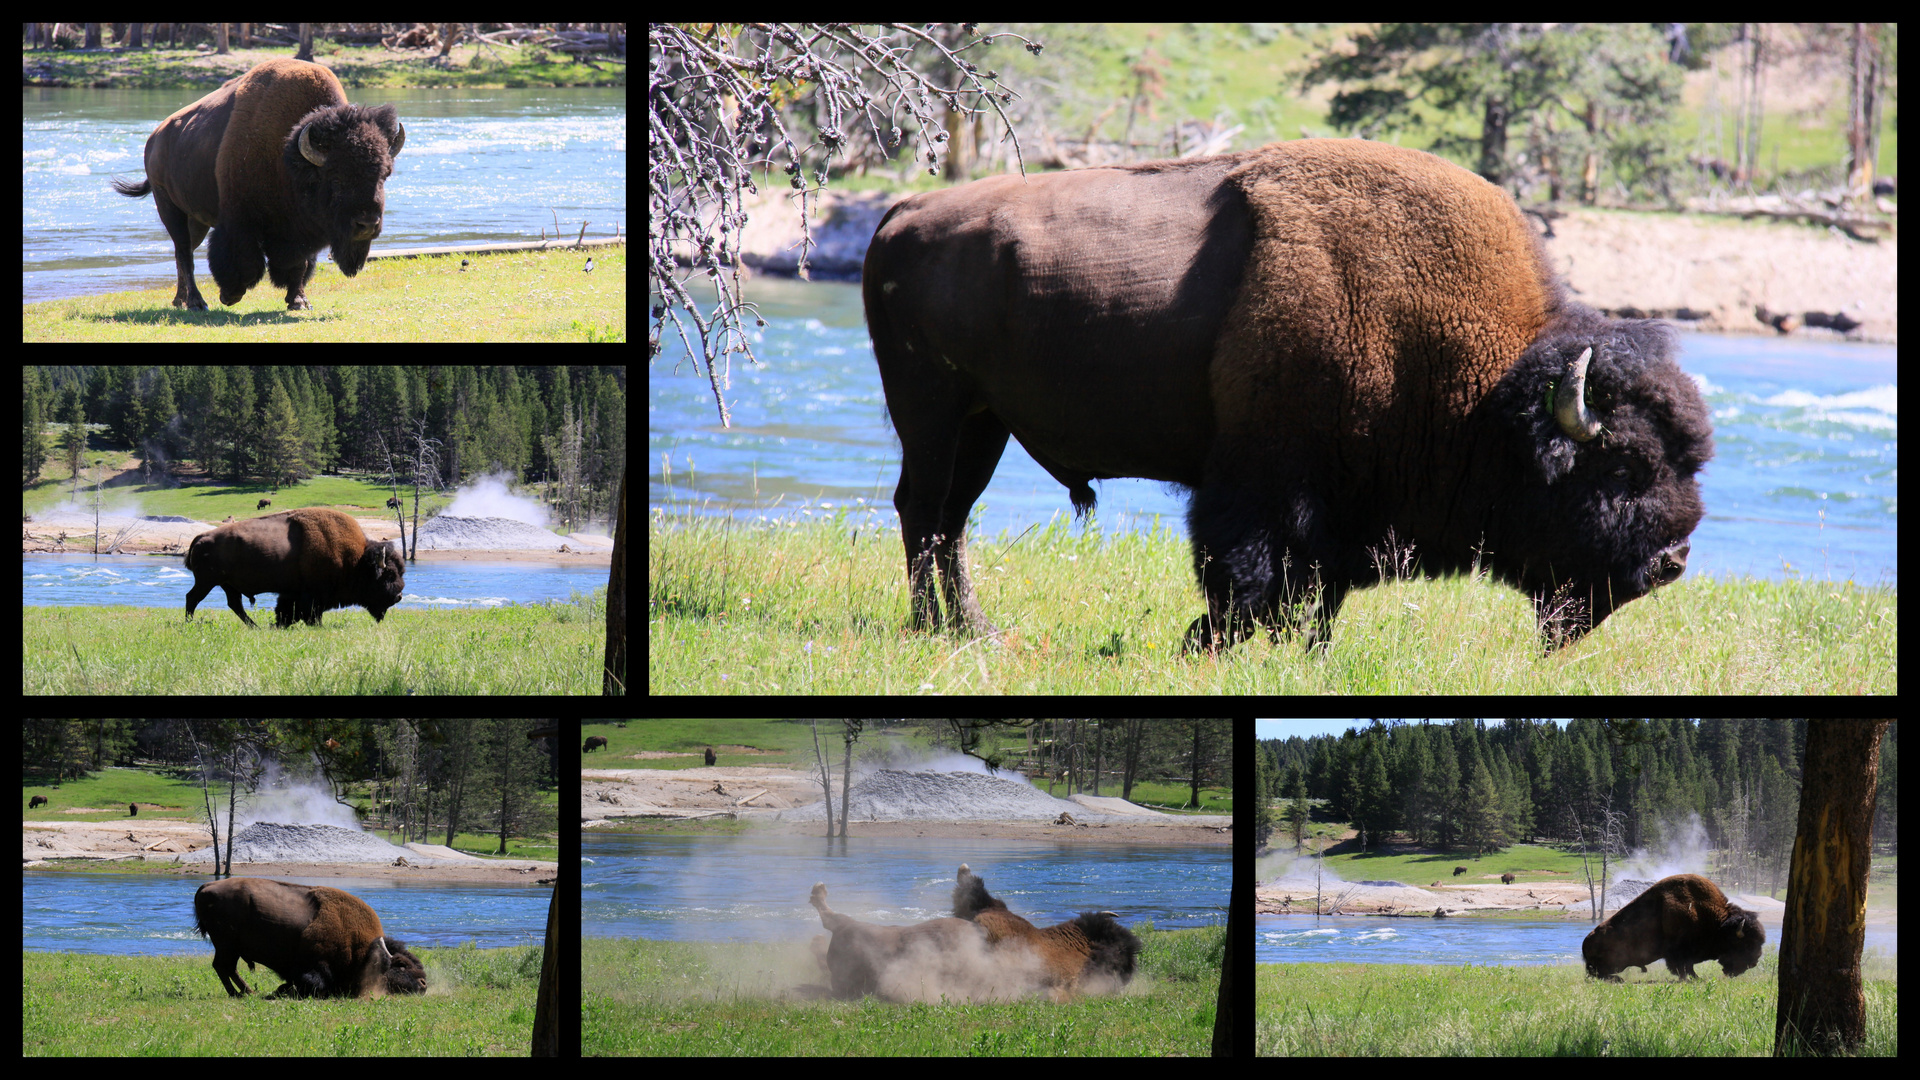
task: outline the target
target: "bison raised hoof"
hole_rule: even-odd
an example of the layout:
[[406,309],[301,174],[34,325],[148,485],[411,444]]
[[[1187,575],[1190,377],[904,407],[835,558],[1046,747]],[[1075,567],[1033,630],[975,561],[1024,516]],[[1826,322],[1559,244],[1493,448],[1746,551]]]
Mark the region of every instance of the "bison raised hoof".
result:
[[1588,976],[1619,982],[1618,973],[1631,966],[1645,971],[1648,964],[1664,959],[1670,972],[1682,980],[1695,978],[1694,965],[1716,959],[1727,976],[1737,976],[1759,964],[1766,934],[1756,912],[1731,904],[1716,885],[1700,875],[1684,874],[1660,879],[1587,935],[1582,950]]
[[1620,606],[1678,577],[1703,510],[1696,475],[1713,453],[1709,413],[1662,323],[1606,318],[1570,299],[1513,200],[1498,187],[1431,154],[1362,140],[1306,139],[1223,156],[983,180],[909,197],[887,211],[865,255],[862,299],[903,461],[893,502],[900,515],[913,627],[981,624],[965,555],[965,523],[1012,436],[1065,487],[1077,514],[1094,508],[1093,479],[1136,476],[1187,487],[1194,572],[1208,606],[1184,639],[1188,652],[1218,652],[1264,626],[1272,633],[1302,630],[1308,648],[1325,649],[1344,596],[1399,571],[1436,575],[1484,572],[1530,597],[1545,649],[1579,639]]
[[266,61],[169,117],[155,129],[145,146],[146,180],[136,183],[113,181],[114,190],[130,198],[154,194],[157,213],[174,244],[177,275],[175,307],[203,311],[207,307],[193,278],[193,252],[212,228],[207,261],[224,305],[237,304],[265,273],[285,294],[289,311],[310,308],[303,290],[315,272],[317,254],[330,246],[342,274],[356,276],[383,224],[384,181],[404,143],[404,128],[391,105],[371,108],[349,104],[337,77],[319,64],[285,58]]

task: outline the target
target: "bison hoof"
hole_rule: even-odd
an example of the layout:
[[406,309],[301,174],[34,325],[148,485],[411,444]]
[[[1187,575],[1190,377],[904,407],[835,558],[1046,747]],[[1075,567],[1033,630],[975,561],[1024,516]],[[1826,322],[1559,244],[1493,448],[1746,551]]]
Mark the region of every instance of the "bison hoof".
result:
[[303,310],[310,309],[311,304],[303,297],[292,300],[288,302],[288,310]]

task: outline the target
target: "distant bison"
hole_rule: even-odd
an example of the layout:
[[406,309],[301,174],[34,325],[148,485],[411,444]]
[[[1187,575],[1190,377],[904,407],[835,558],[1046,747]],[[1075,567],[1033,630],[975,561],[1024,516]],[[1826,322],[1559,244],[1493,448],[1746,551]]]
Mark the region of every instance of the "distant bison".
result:
[[396,509],[401,506],[401,501],[397,498],[390,498],[386,503],[386,507]]
[[138,811],[137,804],[129,804],[129,816],[137,816]]
[[1502,884],[1512,884],[1515,879],[1514,875],[1510,873],[1504,873],[1501,877]]
[[1453,871],[1453,876],[1458,876],[1464,873],[1468,870],[1468,867],[1462,866],[1458,866]]
[[261,509],[271,507],[271,500],[267,499],[261,499],[257,504],[256,509]]
[[207,260],[223,304],[234,305],[268,273],[274,286],[284,288],[289,311],[311,307],[303,291],[314,273],[318,251],[331,246],[336,265],[347,278],[359,273],[383,224],[384,184],[404,143],[405,131],[392,105],[371,108],[349,104],[338,79],[325,66],[284,57],[267,61],[172,114],[155,129],[144,147],[145,180],[137,184],[114,180],[113,189],[134,199],[152,192],[160,220],[173,241],[177,273],[175,308],[207,309],[193,277],[193,251],[212,228]]
[[252,878],[232,878],[200,886],[194,898],[197,931],[215,946],[213,967],[231,997],[254,992],[238,973],[238,961],[246,960],[250,971],[263,964],[286,981],[275,994],[305,997],[375,997],[390,993],[422,993],[428,988],[423,967],[401,942],[385,936],[379,917],[367,904],[343,890]]
[[1694,978],[1694,964],[1716,959],[1727,976],[1737,976],[1759,964],[1766,933],[1755,912],[1732,905],[1713,882],[1699,875],[1683,874],[1661,879],[1615,913],[1586,937],[1582,950],[1589,976],[1620,982],[1617,973],[1632,965],[1645,971],[1648,963],[1664,958],[1670,972],[1682,980]]
[[704,757],[705,765],[710,767],[716,764],[716,755],[712,748],[706,748]]
[[597,736],[593,736],[588,738],[583,745],[583,753],[591,752],[596,749],[604,748],[608,745],[608,741],[605,737]]
[[184,561],[196,579],[186,598],[187,618],[216,585],[224,587],[230,608],[249,626],[256,626],[241,607],[241,598],[277,592],[276,625],[285,627],[297,620],[319,626],[323,611],[357,605],[365,607],[378,622],[400,600],[404,589],[404,565],[400,553],[388,543],[369,544],[359,524],[343,513],[325,508],[302,508],[222,526],[193,538]]
[[42,796],[33,796],[30,800],[29,810],[42,806],[49,804],[49,798]]

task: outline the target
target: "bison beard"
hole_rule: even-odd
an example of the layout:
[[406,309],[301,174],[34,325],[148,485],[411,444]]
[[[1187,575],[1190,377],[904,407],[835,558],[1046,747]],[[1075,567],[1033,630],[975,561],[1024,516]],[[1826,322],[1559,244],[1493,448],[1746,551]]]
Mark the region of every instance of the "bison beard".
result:
[[954,916],[973,922],[986,932],[988,945],[1003,955],[1037,957],[1041,985],[1052,988],[1056,999],[1063,999],[1076,991],[1101,992],[1130,981],[1141,942],[1131,931],[1117,922],[1112,912],[1084,913],[1073,920],[1043,929],[1010,912],[1003,902],[988,894],[983,880],[962,863],[953,892]]
[[317,252],[331,246],[339,270],[350,278],[359,272],[384,221],[384,182],[404,144],[405,131],[391,105],[372,108],[349,104],[335,75],[318,64],[278,58],[262,64],[167,118],[150,135],[144,155],[147,179],[137,184],[114,180],[113,189],[135,199],[152,192],[160,220],[174,243],[178,286],[172,306],[204,311],[207,306],[193,278],[193,252],[212,228],[207,260],[224,304],[234,305],[268,272],[274,285],[285,289],[290,311],[311,307],[303,291],[315,271]]
[[1681,980],[1695,978],[1694,964],[1717,959],[1727,977],[1737,976],[1759,964],[1766,936],[1756,912],[1731,904],[1716,885],[1700,875],[1686,874],[1663,878],[1620,909],[1585,938],[1582,951],[1589,976],[1619,982],[1618,973],[1631,965],[1645,971],[1649,962],[1664,959],[1669,970]]
[[1529,595],[1547,649],[1581,637],[1619,607],[1680,575],[1703,510],[1695,475],[1713,453],[1708,413],[1663,324],[1606,318],[1570,300],[1513,201],[1497,187],[1432,155],[1360,140],[1309,139],[1218,157],[985,180],[908,198],[887,212],[867,252],[862,285],[865,310],[903,462],[894,500],[901,519],[913,626],[992,630],[974,594],[965,555],[965,523],[1011,435],[1066,488],[1078,513],[1094,507],[1093,479],[1140,476],[1189,488],[1193,567],[1208,608],[1187,630],[1187,648],[1214,652],[1255,632],[1302,630],[1309,646],[1325,646],[1345,595],[1405,566],[1424,576],[1483,571]]

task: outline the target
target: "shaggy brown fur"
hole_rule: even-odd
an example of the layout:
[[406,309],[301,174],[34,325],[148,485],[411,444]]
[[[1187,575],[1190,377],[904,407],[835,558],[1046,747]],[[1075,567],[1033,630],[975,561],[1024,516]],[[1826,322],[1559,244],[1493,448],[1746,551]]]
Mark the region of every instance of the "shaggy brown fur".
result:
[[253,990],[238,973],[237,962],[266,966],[287,982],[278,992],[307,996],[377,997],[389,993],[419,993],[428,989],[423,968],[398,940],[386,937],[379,916],[359,898],[338,889],[251,878],[231,878],[202,885],[195,894],[196,929],[215,946],[213,966],[230,996],[238,997]]
[[1042,984],[1053,989],[1057,998],[1069,997],[1088,978],[1098,976],[1124,983],[1131,979],[1140,942],[1134,934],[1116,921],[1113,912],[1085,913],[1068,922],[1042,929],[1008,910],[1004,903],[988,894],[983,881],[964,864],[959,869],[953,894],[954,914],[985,929],[989,945],[997,949],[1028,952],[1040,959]]
[[1756,912],[1731,904],[1716,885],[1700,875],[1686,874],[1666,877],[1632,900],[1590,933],[1582,944],[1588,975],[1618,982],[1618,973],[1631,965],[1645,971],[1647,964],[1664,958],[1669,970],[1681,980],[1695,978],[1694,964],[1718,959],[1726,976],[1737,976],[1759,964],[1766,934]]
[[979,954],[985,938],[979,927],[959,918],[936,919],[910,926],[890,926],[864,923],[833,911],[827,905],[825,884],[815,884],[809,901],[819,913],[823,926],[833,935],[824,957],[835,996],[853,1000],[869,993],[892,1000],[906,1000],[916,996],[902,993],[902,984],[914,978],[916,964],[928,967],[918,973],[932,982],[934,995],[951,986],[955,997],[970,996],[941,961],[944,956]]

